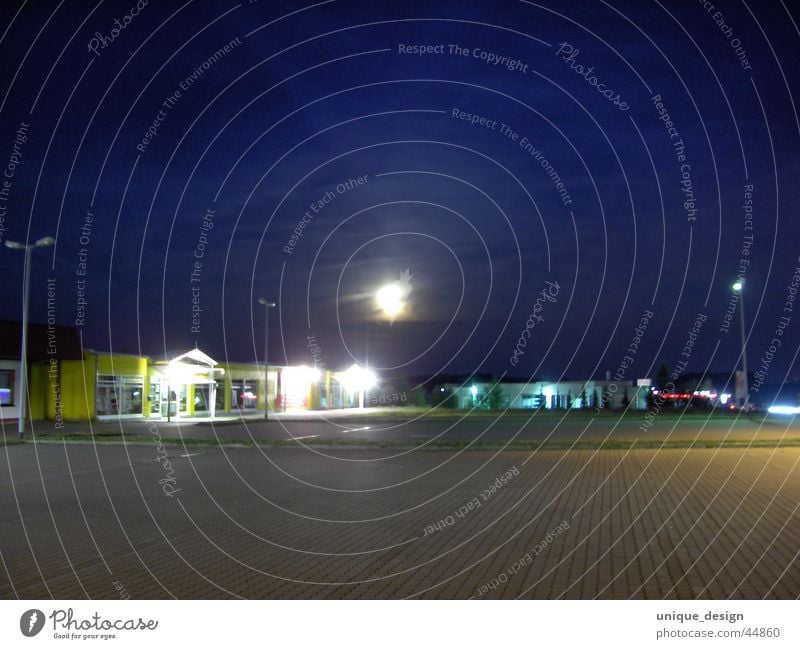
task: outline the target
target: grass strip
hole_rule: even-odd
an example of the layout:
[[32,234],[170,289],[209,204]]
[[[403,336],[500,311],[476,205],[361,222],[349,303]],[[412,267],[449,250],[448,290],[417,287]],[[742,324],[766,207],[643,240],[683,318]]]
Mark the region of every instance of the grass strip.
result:
[[[408,448],[421,447],[450,450],[483,450],[492,449],[523,450],[598,450],[716,448],[767,448],[800,446],[800,437],[743,440],[705,439],[640,439],[636,440],[620,439],[599,440],[587,439],[569,440],[523,441],[515,440],[507,443],[500,440],[434,440],[427,442],[416,440],[390,440],[374,441],[359,439],[338,438],[329,440],[315,439],[312,444],[301,440],[268,440],[170,437],[161,436],[160,442],[165,445],[217,447],[221,446],[266,447],[305,447],[316,448],[339,447],[362,448]],[[72,434],[36,436],[35,443],[99,443],[149,445],[154,443],[148,435],[90,434],[70,433]],[[4,445],[28,444],[35,440],[7,440]]]

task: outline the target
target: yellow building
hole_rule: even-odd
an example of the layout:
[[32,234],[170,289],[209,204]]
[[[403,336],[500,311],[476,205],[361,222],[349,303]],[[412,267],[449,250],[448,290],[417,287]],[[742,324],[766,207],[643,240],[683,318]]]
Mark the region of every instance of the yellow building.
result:
[[[29,408],[31,418],[55,421],[57,428],[65,421],[95,419],[213,417],[263,411],[267,400],[271,411],[341,408],[359,405],[359,394],[348,381],[353,372],[334,372],[302,366],[278,366],[270,364],[265,387],[263,363],[218,362],[196,348],[168,359],[158,360],[144,356],[84,349],[74,329],[55,327],[50,333],[45,325],[31,325],[29,332]],[[19,323],[0,322],[0,336],[4,336],[6,347],[0,346],[0,418],[6,420],[18,418],[19,375]]]
[[[263,365],[254,363],[218,363],[197,348],[167,360],[155,361],[147,358],[92,351],[87,351],[82,376],[86,376],[87,394],[95,394],[94,409],[90,415],[99,419],[152,417],[156,418],[209,417],[263,410],[267,394],[270,410],[303,409],[317,409],[324,407],[320,401],[320,383],[330,381],[330,373],[303,367],[269,365],[267,387],[265,391]],[[64,410],[64,419],[85,418],[88,414],[79,407],[74,410]],[[54,409],[50,406],[47,419]]]

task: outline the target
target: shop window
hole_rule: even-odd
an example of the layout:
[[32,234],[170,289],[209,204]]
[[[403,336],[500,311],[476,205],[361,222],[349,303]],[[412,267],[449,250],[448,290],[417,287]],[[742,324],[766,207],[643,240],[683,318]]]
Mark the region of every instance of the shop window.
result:
[[215,400],[215,410],[218,412],[225,412],[225,388],[224,381],[216,381]]
[[143,376],[104,375],[97,375],[96,404],[96,412],[97,416],[110,415],[143,415],[143,403],[144,383]]
[[528,394],[522,394],[522,408],[531,409],[537,409],[541,407],[543,402],[542,395]]
[[14,370],[4,369],[0,371],[0,406],[14,406],[14,394],[15,372]]
[[194,409],[195,413],[202,412],[209,412],[210,389],[209,385],[194,385]]
[[252,380],[231,380],[231,402],[233,408],[246,409],[256,409],[257,405],[256,381]]
[[330,387],[330,408],[339,408],[344,407],[343,402],[343,391],[340,384],[337,382],[331,382]]
[[162,397],[161,394],[161,383],[158,379],[153,379],[150,384],[150,392],[149,396],[150,410],[150,414],[160,414],[160,406]]

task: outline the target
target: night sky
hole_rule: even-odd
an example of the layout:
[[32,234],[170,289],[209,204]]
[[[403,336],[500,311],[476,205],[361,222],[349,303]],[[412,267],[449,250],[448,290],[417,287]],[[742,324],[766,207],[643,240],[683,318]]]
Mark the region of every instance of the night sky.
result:
[[[743,276],[749,367],[775,385],[794,379],[800,332],[800,304],[786,301],[799,284],[800,230],[797,213],[800,130],[795,95],[800,81],[798,11],[781,2],[547,2],[234,2],[2,3],[0,163],[6,184],[0,197],[3,242],[55,236],[57,246],[33,252],[31,321],[47,319],[47,279],[55,277],[58,324],[80,327],[86,347],[156,356],[197,346],[220,361],[262,359],[265,296],[279,303],[271,312],[270,361],[343,368],[357,361],[385,374],[483,372],[517,377],[586,378],[617,372],[629,356],[624,379],[652,376],[662,361],[694,371],[732,371],[740,354],[739,313],[730,283]],[[3,248],[2,317],[21,319],[22,254]],[[394,280],[407,292],[406,310],[391,324],[375,308],[374,293]]]

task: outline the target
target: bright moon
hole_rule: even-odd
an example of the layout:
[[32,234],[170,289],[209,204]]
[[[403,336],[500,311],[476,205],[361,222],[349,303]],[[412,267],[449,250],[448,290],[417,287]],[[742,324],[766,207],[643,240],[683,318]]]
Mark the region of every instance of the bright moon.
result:
[[393,317],[399,314],[402,310],[404,305],[403,300],[403,290],[395,283],[383,286],[377,293],[376,297],[379,308],[388,315]]

